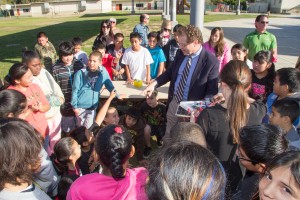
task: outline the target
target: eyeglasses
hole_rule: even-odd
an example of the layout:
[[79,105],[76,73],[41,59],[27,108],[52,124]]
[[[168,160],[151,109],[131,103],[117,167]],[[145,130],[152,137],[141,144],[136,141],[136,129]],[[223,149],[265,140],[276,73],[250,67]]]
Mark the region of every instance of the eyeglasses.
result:
[[114,21],[109,21],[112,23],[117,23]]
[[164,28],[163,30],[166,31],[171,32],[171,29]]
[[238,155],[238,159],[241,160],[247,161],[252,163],[255,164],[260,163],[254,160],[248,159],[241,156],[240,147],[241,146],[238,146],[237,151]]
[[109,26],[102,26],[102,28],[109,29],[111,27]]
[[269,22],[267,21],[260,21],[261,24],[269,24]]

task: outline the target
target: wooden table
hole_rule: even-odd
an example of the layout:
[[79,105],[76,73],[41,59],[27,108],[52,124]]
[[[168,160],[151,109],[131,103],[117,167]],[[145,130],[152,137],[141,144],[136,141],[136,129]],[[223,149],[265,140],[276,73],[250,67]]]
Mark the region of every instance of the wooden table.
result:
[[[116,89],[118,94],[124,94],[126,95],[125,99],[136,100],[140,100],[145,99],[145,95],[142,93],[143,91],[147,86],[146,84],[143,84],[143,86],[139,88],[136,87],[132,85],[128,84],[127,85],[125,81],[112,81]],[[158,88],[158,98],[161,100],[167,100],[168,96],[169,83],[166,84]],[[109,94],[109,91],[106,89],[102,89],[100,97],[103,98],[108,98]]]

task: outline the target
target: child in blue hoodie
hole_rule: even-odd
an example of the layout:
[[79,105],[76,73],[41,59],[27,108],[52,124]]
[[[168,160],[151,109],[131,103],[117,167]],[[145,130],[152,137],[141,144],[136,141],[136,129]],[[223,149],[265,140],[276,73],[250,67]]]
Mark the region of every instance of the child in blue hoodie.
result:
[[76,73],[74,77],[74,81],[72,87],[72,99],[71,103],[77,119],[78,125],[84,126],[88,128],[93,124],[95,113],[97,107],[99,102],[100,92],[103,85],[111,92],[114,88],[109,76],[108,72],[106,70],[102,65],[102,56],[100,52],[92,52],[89,57],[88,68],[82,69]]

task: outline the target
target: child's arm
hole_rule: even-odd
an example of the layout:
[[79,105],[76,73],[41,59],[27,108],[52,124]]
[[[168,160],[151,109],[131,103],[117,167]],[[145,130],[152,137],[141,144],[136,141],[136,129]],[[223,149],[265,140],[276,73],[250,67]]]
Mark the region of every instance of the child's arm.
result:
[[73,110],[76,116],[80,113],[79,112],[77,105],[78,101],[78,93],[80,89],[81,81],[82,81],[81,77],[80,77],[82,73],[80,72],[82,71],[77,71],[79,72],[75,73],[74,77],[74,81],[72,87],[72,93],[71,104],[73,108]]
[[95,123],[96,123],[100,126],[102,123],[106,115],[108,109],[112,100],[116,95],[117,94],[114,89],[110,94],[109,98],[106,101],[97,114],[95,119]]
[[157,76],[159,76],[164,72],[165,66],[165,62],[160,62],[159,65],[158,72]]
[[149,84],[150,84],[151,77],[150,76],[150,65],[148,65],[150,64],[146,65],[146,83]]
[[127,83],[131,84],[133,81],[131,78],[130,74],[129,67],[128,65],[125,65],[125,70],[127,77]]

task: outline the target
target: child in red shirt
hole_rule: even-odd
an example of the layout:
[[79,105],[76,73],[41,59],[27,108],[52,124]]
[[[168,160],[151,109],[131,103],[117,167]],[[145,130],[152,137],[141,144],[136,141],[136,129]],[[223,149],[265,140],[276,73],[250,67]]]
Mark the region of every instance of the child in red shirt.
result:
[[116,54],[116,57],[114,57],[110,54],[105,53],[106,51],[106,46],[104,44],[100,43],[95,46],[95,51],[99,51],[102,55],[102,64],[106,69],[109,75],[111,80],[113,80],[113,76],[117,73],[116,68],[115,70],[117,63],[118,63],[120,58],[122,55],[122,53],[121,52]]

